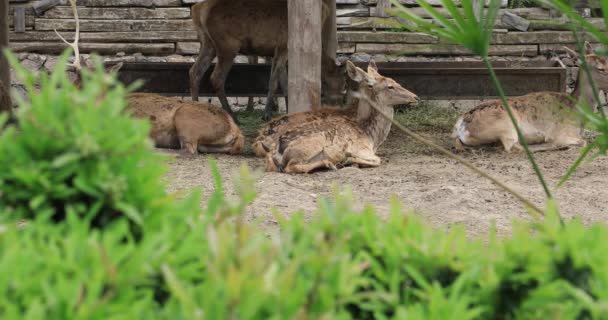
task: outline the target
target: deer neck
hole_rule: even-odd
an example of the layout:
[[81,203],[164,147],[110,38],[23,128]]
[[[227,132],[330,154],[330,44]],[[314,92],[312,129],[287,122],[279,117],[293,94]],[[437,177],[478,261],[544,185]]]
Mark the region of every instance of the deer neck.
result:
[[573,98],[574,98],[581,103],[590,107],[594,109],[597,103],[594,96],[592,87],[589,81],[588,76],[582,68],[578,72],[575,88],[572,94]]
[[386,139],[390,131],[394,114],[393,108],[378,100],[373,100],[378,107],[382,108],[383,113],[389,116],[390,119],[387,119],[364,99],[359,99],[359,103],[357,111],[357,120],[360,126],[363,130],[372,140],[375,152],[378,148]]

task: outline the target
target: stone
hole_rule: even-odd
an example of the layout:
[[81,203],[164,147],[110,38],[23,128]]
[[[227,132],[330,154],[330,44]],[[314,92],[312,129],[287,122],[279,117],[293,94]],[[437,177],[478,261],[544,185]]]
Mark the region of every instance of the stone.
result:
[[44,67],[48,72],[52,72],[53,71],[58,60],[58,58],[54,56],[48,56],[45,63],[44,62]]
[[43,66],[45,61],[43,60],[34,60],[26,59],[21,62],[21,64],[22,66],[31,71],[38,71]]
[[367,53],[361,52],[356,52],[350,57],[353,62],[369,62],[371,58],[371,55]]

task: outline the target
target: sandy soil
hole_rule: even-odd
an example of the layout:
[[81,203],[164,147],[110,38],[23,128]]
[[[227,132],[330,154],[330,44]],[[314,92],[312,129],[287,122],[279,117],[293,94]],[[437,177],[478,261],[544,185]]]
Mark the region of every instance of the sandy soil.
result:
[[[388,210],[388,199],[395,194],[407,208],[415,209],[423,218],[433,225],[447,227],[453,224],[463,224],[471,235],[486,233],[494,222],[500,234],[509,233],[512,218],[528,218],[527,213],[517,200],[454,161],[424,148],[419,148],[404,135],[397,134],[393,131],[389,139],[380,149],[379,154],[383,159],[382,166],[370,169],[346,168],[336,171],[327,171],[304,175],[292,175],[276,173],[263,173],[263,160],[249,156],[236,157],[225,155],[214,156],[225,179],[228,195],[233,195],[231,181],[242,162],[261,172],[257,184],[258,198],[248,210],[247,217],[249,221],[259,221],[268,232],[276,231],[277,227],[271,212],[276,207],[281,214],[287,216],[301,208],[309,218],[313,215],[320,197],[331,196],[333,185],[349,185],[355,197],[355,206],[360,207],[364,204],[373,204],[383,216]],[[608,157],[601,157],[582,166],[566,185],[555,192],[563,217],[581,217],[586,224],[595,221],[608,221]],[[524,154],[507,154],[498,149],[486,149],[463,153],[464,157],[501,180],[540,206],[544,200],[543,192]],[[183,190],[195,187],[203,187],[205,199],[213,187],[206,156],[201,155],[190,159],[177,157],[171,163],[168,175],[169,191]],[[536,157],[550,184],[555,185],[581,152],[577,149],[572,150],[538,153]],[[446,134],[438,139],[447,144]]]

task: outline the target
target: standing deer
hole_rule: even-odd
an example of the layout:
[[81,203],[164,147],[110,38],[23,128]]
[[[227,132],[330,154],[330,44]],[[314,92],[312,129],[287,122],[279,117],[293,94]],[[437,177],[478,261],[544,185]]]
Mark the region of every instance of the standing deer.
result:
[[[286,132],[279,136],[278,142],[266,155],[266,170],[290,173],[307,173],[317,169],[326,168],[335,169],[339,166],[355,164],[368,167],[375,167],[380,165],[381,159],[375,154],[379,146],[386,140],[391,128],[391,121],[384,117],[381,113],[392,118],[394,105],[411,104],[418,104],[418,97],[391,79],[380,75],[374,62],[370,62],[367,73],[347,60],[346,66],[348,77],[359,84],[359,93],[363,98],[357,103],[356,115],[343,111],[332,111],[321,113],[314,111],[308,113],[316,113],[320,116],[313,116],[305,123],[296,125],[293,129],[286,128]],[[379,106],[381,110],[376,110],[372,103]]]
[[[244,137],[230,115],[219,107],[215,106],[210,103],[187,102],[174,98],[147,93],[132,93],[127,98],[128,105],[126,111],[136,118],[149,120],[151,124],[150,136],[156,147],[162,148],[179,149],[186,154],[194,154],[198,152],[209,153],[223,153],[240,154],[244,145]],[[62,41],[74,50],[75,58],[72,67],[76,69],[77,73],[76,85],[80,87],[82,81],[80,74],[82,67],[78,44],[79,40],[79,20],[75,0],[70,0],[76,22],[76,30],[73,44],[69,42],[55,31]],[[106,69],[106,72],[112,73],[117,72],[122,66],[122,62]]]
[[[576,117],[576,100],[588,104],[594,101],[592,89],[585,73],[581,70],[578,75],[576,87],[571,96],[565,93],[545,92],[532,93],[518,97],[509,98],[508,102],[512,109],[526,142],[531,145],[540,144],[545,144],[531,148],[534,152],[566,148],[570,146],[583,146],[587,143],[581,138],[582,129]],[[491,100],[476,107],[462,115],[456,122],[452,136],[454,140],[454,145],[457,150],[463,150],[465,146],[476,146],[500,142],[507,153],[514,148],[518,151],[523,150],[514,127],[502,103],[498,100]],[[592,72],[592,78],[599,89],[608,90],[608,59],[593,54],[590,44],[586,43],[586,57]],[[578,57],[577,53],[566,48],[573,57]]]
[[[269,119],[275,107],[273,96],[280,86],[285,94],[287,90],[287,48],[288,34],[287,5],[286,1],[272,0],[236,0],[230,1],[208,0],[197,4],[192,7],[192,18],[197,31],[201,47],[197,60],[190,70],[190,83],[192,99],[197,102],[201,79],[216,56],[218,60],[210,79],[213,87],[225,111],[233,113],[227,100],[224,86],[235,57],[239,52],[246,55],[273,56],[269,85],[268,96],[264,119]],[[323,100],[328,103],[336,103],[343,98],[344,82],[343,69],[336,65],[336,60],[323,54],[322,59],[322,78]],[[323,21],[327,20],[328,9],[327,5],[323,4]]]

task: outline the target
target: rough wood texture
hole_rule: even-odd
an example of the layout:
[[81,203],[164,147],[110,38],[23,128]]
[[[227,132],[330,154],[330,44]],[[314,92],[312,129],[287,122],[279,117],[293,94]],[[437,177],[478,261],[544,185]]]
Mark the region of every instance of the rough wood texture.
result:
[[522,31],[527,31],[530,25],[530,22],[526,19],[519,16],[510,12],[506,12],[501,16],[501,21],[505,24],[514,28],[517,30]]
[[62,0],[42,0],[40,1],[35,2],[32,6],[33,12],[34,10],[35,15],[39,16],[43,14],[46,11],[60,4]]
[[11,112],[12,103],[10,103],[10,96],[7,96],[10,86],[10,75],[8,63],[5,58],[2,52],[8,45],[8,0],[0,0],[0,86],[3,86],[0,89],[0,95],[5,96],[0,98],[0,112]]
[[388,17],[389,15],[389,13],[385,11],[385,9],[389,9],[391,8],[391,4],[389,0],[378,0],[376,8],[376,16],[381,17]]
[[337,34],[336,13],[336,0],[325,0],[325,3],[328,5],[329,9],[328,17],[325,22],[323,29],[326,32],[323,32],[323,41],[322,39],[323,50],[327,56],[335,59],[338,46]]
[[[173,31],[177,30],[194,32],[194,27],[191,20],[122,20],[118,21],[106,20],[81,20],[81,32],[88,32],[103,31],[110,32],[145,31]],[[74,30],[75,26],[74,20],[62,19],[36,19],[35,28],[40,31],[51,31],[55,29],[59,31],[63,30],[68,31]]]
[[21,33],[25,32],[26,28],[25,8],[23,6],[19,6],[14,9],[14,28],[15,32]]
[[[172,54],[175,50],[175,45],[172,43],[153,43],[149,44],[139,43],[80,43],[79,46],[81,53],[89,53],[94,52],[100,54],[113,54],[116,52],[154,54]],[[18,52],[25,52],[48,53],[58,54],[64,51],[67,46],[61,42],[48,42],[44,43],[40,42],[19,42],[17,43],[11,43],[10,46],[11,50]]]
[[314,0],[288,0],[289,40],[288,42],[289,62],[288,84],[289,88],[289,112],[292,113],[311,110],[312,105],[320,105],[321,81],[321,60],[322,40],[321,33],[322,29],[321,18],[321,2]]
[[[111,8],[97,7],[93,8],[83,7],[78,7],[78,14],[81,19],[89,19],[112,20],[124,19],[131,20],[176,19],[190,19],[190,9],[186,8],[159,8],[155,9],[141,8]],[[56,7],[46,12],[44,17],[50,19],[73,19],[73,14],[72,9],[69,7],[60,6],[62,7]]]

